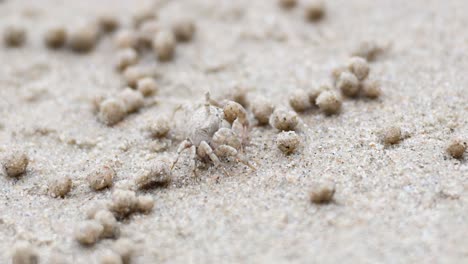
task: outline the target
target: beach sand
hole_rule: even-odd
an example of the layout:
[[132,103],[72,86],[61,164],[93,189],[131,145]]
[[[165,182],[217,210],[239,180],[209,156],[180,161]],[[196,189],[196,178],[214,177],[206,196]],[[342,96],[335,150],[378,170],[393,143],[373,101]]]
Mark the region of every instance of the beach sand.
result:
[[[149,215],[136,214],[121,223],[121,236],[133,240],[136,248],[133,263],[468,263],[468,161],[452,159],[444,152],[452,137],[468,138],[468,30],[468,1],[411,0],[345,0],[327,1],[326,17],[317,24],[305,20],[302,5],[286,12],[274,0],[208,0],[160,1],[159,20],[167,24],[183,15],[195,19],[197,30],[192,42],[178,45],[174,62],[159,63],[149,53],[142,63],[157,66],[160,91],[144,108],[113,127],[102,125],[92,111],[91,100],[95,95],[119,93],[125,86],[122,78],[114,69],[116,50],[110,37],[104,37],[93,52],[80,56],[66,49],[52,51],[45,48],[42,41],[44,32],[51,24],[58,23],[69,28],[92,19],[105,10],[127,22],[132,12],[151,2],[126,0],[112,1],[7,0],[0,2],[0,29],[12,23],[23,25],[29,34],[25,46],[15,49],[0,47],[0,157],[15,148],[25,149],[30,159],[27,173],[16,181],[0,173],[0,263],[10,263],[10,249],[16,241],[27,240],[37,248],[42,264],[55,252],[65,253],[70,263],[94,263],[101,251],[110,248],[114,241],[107,238],[88,248],[81,247],[73,238],[74,227],[85,218],[85,208],[97,201],[110,200],[113,189],[132,180],[138,171],[155,159],[174,160],[181,133],[186,132],[182,119],[191,115],[183,111],[176,113],[169,149],[160,153],[153,149],[157,142],[144,132],[144,127],[159,115],[168,115],[179,105],[201,104],[208,89],[215,98],[221,98],[238,86],[249,87],[249,104],[255,104],[255,97],[267,97],[277,106],[289,107],[287,97],[295,89],[309,89],[330,81],[331,70],[347,61],[356,45],[364,41],[376,41],[389,47],[371,66],[370,77],[381,81],[383,93],[379,100],[345,99],[340,115],[327,117],[315,109],[299,115],[302,121],[297,132],[303,141],[300,149],[287,157],[274,144],[278,131],[270,127],[258,127],[252,118],[251,143],[243,153],[256,166],[256,171],[234,161],[225,165],[226,171],[210,166],[195,177],[191,173],[189,152],[184,153],[174,172],[174,180],[168,187],[140,192],[154,196],[155,208]],[[91,191],[85,179],[89,172],[102,163],[112,163],[117,173],[114,188],[100,192]],[[335,182],[334,202],[326,205],[311,205],[308,195],[314,186],[325,181]],[[65,199],[51,198],[47,191],[49,180],[63,176],[72,177],[74,188]],[[397,145],[383,146],[380,132],[391,126],[399,126],[407,137]]]

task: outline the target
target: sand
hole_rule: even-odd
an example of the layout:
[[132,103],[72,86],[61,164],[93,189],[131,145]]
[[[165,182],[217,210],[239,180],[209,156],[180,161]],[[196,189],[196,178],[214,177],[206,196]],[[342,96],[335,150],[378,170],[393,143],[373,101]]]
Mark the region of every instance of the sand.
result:
[[[319,25],[306,22],[300,7],[289,11],[281,10],[273,0],[204,0],[166,1],[160,5],[160,20],[168,22],[184,14],[196,18],[197,32],[193,42],[178,46],[175,62],[156,63],[161,90],[156,100],[112,128],[99,123],[91,109],[90,99],[99,94],[114,94],[124,88],[123,79],[112,69],[116,51],[110,38],[104,38],[94,52],[87,55],[76,55],[66,50],[50,51],[43,46],[42,34],[49,25],[59,23],[70,27],[91,19],[102,10],[126,17],[144,1],[111,1],[6,0],[0,2],[0,29],[10,23],[20,23],[28,29],[28,44],[20,49],[0,49],[0,156],[17,146],[25,149],[31,159],[27,174],[18,180],[7,179],[2,171],[0,178],[0,263],[9,263],[11,246],[18,240],[28,240],[39,249],[42,263],[46,263],[51,252],[63,252],[71,263],[93,263],[101,251],[110,247],[114,241],[107,239],[90,248],[82,248],[73,239],[72,233],[77,223],[85,218],[84,208],[94,202],[109,199],[112,191],[93,192],[84,179],[95,166],[104,162],[114,164],[117,172],[116,185],[131,181],[138,170],[157,158],[174,159],[180,133],[184,132],[183,112],[176,115],[171,145],[166,152],[157,153],[152,146],[156,143],[141,129],[157,116],[170,113],[177,105],[201,103],[206,89],[219,99],[237,85],[250,86],[249,98],[268,97],[278,106],[287,106],[287,95],[294,89],[307,89],[329,80],[331,69],[345,61],[355,46],[363,40],[376,40],[389,45],[389,50],[371,65],[371,77],[381,80],[384,94],[378,101],[345,100],[342,114],[328,118],[315,109],[300,115],[302,121],[299,131],[304,143],[299,151],[289,157],[280,152],[274,143],[277,131],[269,127],[252,127],[251,143],[244,152],[258,170],[254,171],[241,164],[226,164],[227,174],[216,168],[200,169],[198,178],[191,176],[189,154],[184,154],[174,172],[174,181],[168,188],[145,191],[157,200],[153,212],[148,215],[136,215],[121,223],[122,236],[134,240],[137,250],[134,263],[468,263],[468,162],[449,158],[444,150],[452,137],[468,138],[468,30],[468,1],[406,0],[347,0],[327,1],[327,16]],[[312,205],[307,197],[312,187],[324,180],[336,183],[335,203],[327,205]],[[61,176],[71,176],[75,189],[64,199],[51,198],[46,192],[49,180]],[[395,146],[384,147],[379,139],[380,132],[391,125],[399,126],[408,137]],[[144,63],[155,64],[153,57]]]

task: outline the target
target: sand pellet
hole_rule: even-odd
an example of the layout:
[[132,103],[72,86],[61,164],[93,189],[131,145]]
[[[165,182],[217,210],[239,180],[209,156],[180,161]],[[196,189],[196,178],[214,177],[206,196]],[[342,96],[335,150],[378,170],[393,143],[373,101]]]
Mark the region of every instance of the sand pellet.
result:
[[164,28],[159,21],[150,20],[145,22],[140,26],[140,27],[137,32],[138,46],[140,48],[151,48],[153,39],[157,34],[159,32],[164,29]]
[[100,104],[99,108],[98,119],[103,123],[107,125],[111,126],[121,121],[126,117],[127,113],[127,109],[125,104],[123,100],[115,98],[110,98],[105,100]]
[[49,187],[49,192],[52,197],[59,197],[63,198],[64,197],[71,191],[72,187],[72,181],[70,177],[66,176],[61,176],[63,177],[58,177],[50,182]]
[[252,112],[254,116],[257,120],[259,125],[266,125],[269,123],[269,119],[275,108],[272,103],[265,99],[261,98],[257,98],[252,105]]
[[118,17],[112,14],[102,14],[98,16],[97,20],[100,28],[103,32],[110,33],[115,31],[120,25],[120,23]]
[[310,108],[312,106],[309,100],[309,96],[307,92],[301,89],[297,90],[296,90],[290,95],[289,99],[289,103],[292,108],[297,112],[303,112]]
[[136,211],[138,200],[134,191],[126,190],[116,190],[112,195],[112,200],[110,206],[109,204],[109,209],[119,218],[123,218],[131,214]]
[[466,143],[461,140],[457,139],[453,140],[452,140],[447,148],[447,153],[449,153],[449,155],[456,159],[462,159],[467,148]]
[[270,118],[270,122],[271,126],[279,130],[286,131],[290,131],[295,130],[299,122],[299,119],[297,115],[294,111],[290,111],[283,109],[276,109],[273,113]]
[[144,22],[157,19],[157,16],[153,8],[151,7],[144,7],[134,13],[132,17],[133,24],[135,28],[139,28]]
[[131,48],[135,48],[137,47],[138,39],[137,34],[133,31],[132,31],[125,29],[126,30],[122,30],[118,31],[114,38],[114,43],[117,48],[122,49]]
[[8,177],[16,177],[20,176],[25,173],[29,162],[29,159],[26,153],[22,151],[18,150],[12,150],[11,152],[7,153],[2,162],[4,168]]
[[173,31],[175,36],[177,40],[181,42],[185,42],[189,41],[193,38],[196,29],[195,24],[193,20],[188,18],[183,18],[185,19],[180,19],[176,21],[173,25]]
[[391,145],[396,144],[400,142],[402,138],[402,133],[400,128],[395,126],[392,126],[385,129],[383,138],[383,142],[387,145]]
[[4,30],[3,34],[3,38],[4,44],[8,47],[18,47],[22,46],[26,42],[27,36],[25,28],[21,26],[13,25],[8,25]]
[[102,225],[99,222],[95,220],[85,220],[85,221],[78,223],[77,227],[76,227],[74,235],[76,240],[81,244],[86,246],[90,246],[96,243],[99,239],[104,229]]
[[139,80],[144,78],[153,77],[156,75],[155,69],[151,67],[143,66],[139,65],[135,65],[133,66],[127,67],[123,73],[123,76],[126,82],[129,87],[136,88],[137,84]]
[[122,71],[126,69],[128,67],[137,63],[139,59],[138,53],[132,48],[126,48],[119,51],[118,51],[116,59],[116,68],[118,71]]
[[162,186],[167,186],[171,182],[172,178],[171,170],[167,162],[161,161],[156,161],[148,167],[143,169],[139,171],[135,180],[135,185],[140,189],[145,189]]
[[230,96],[232,100],[233,101],[238,103],[244,107],[245,108],[247,108],[249,105],[249,101],[247,96],[248,94],[249,88],[245,86],[241,85],[237,85],[239,86],[234,87],[232,91]]
[[103,232],[102,230],[101,237],[104,238],[114,238],[119,236],[120,232],[120,228],[117,221],[115,217],[110,211],[106,210],[100,210],[94,215],[94,219],[100,223],[103,227]]
[[276,140],[276,143],[278,147],[282,152],[286,154],[290,154],[296,151],[296,150],[300,144],[300,137],[293,131],[284,131],[280,133],[279,133]]
[[123,264],[122,258],[118,254],[113,251],[109,250],[105,250],[104,252],[101,252],[99,259],[99,264]]
[[158,86],[154,78],[147,77],[139,80],[138,79],[137,85],[137,89],[142,95],[146,97],[149,96],[156,94],[158,90]]
[[335,187],[334,185],[330,183],[325,183],[327,184],[321,184],[317,186],[311,191],[310,196],[310,201],[315,204],[325,204],[331,202],[335,193]]
[[162,138],[166,136],[169,132],[171,128],[170,123],[168,118],[163,116],[158,116],[155,120],[155,121],[150,124],[147,129],[150,134],[151,137],[156,138]]
[[360,81],[366,79],[369,74],[370,70],[370,67],[366,59],[365,59],[361,57],[352,57],[349,62],[348,64],[348,68],[350,72],[354,74]]
[[130,264],[132,255],[133,255],[134,251],[134,245],[135,243],[130,240],[125,238],[120,238],[122,239],[119,239],[113,244],[112,249],[115,252],[120,255],[121,258],[123,262],[123,264]]
[[351,97],[355,97],[359,94],[360,90],[360,84],[358,79],[353,73],[347,72],[342,72],[337,82],[337,88],[341,91],[344,96]]
[[39,256],[35,248],[29,243],[25,241],[20,241],[15,244],[12,250],[12,264],[39,264]]
[[338,66],[334,68],[333,68],[331,72],[331,77],[334,85],[335,84],[337,83],[340,76],[343,72],[347,72],[348,71],[348,67],[344,66]]
[[281,7],[287,9],[289,9],[295,7],[297,4],[297,0],[280,0],[278,1],[280,6]]
[[320,110],[324,112],[325,114],[330,115],[336,114],[340,112],[342,103],[341,98],[335,92],[331,91],[324,91],[320,93],[321,94],[317,97],[316,102],[316,103]]
[[49,48],[51,49],[55,49],[60,48],[64,46],[67,40],[67,34],[66,29],[62,26],[56,26],[50,28],[45,32],[44,41],[45,45]]
[[385,50],[385,48],[381,46],[381,45],[374,41],[364,41],[360,43],[359,43],[352,53],[352,56],[356,56],[364,58],[368,61],[372,61],[376,60],[378,56],[382,54]]
[[116,174],[114,169],[109,166],[105,165],[99,167],[93,171],[87,176],[87,180],[90,187],[92,189],[97,191],[102,189],[107,188],[113,185],[113,180]]
[[361,91],[362,95],[368,98],[373,99],[380,97],[381,93],[381,85],[379,81],[373,80],[366,80],[361,83]]
[[154,206],[154,200],[152,196],[148,195],[138,196],[137,209],[137,210],[143,213],[147,213],[151,212]]
[[99,37],[99,30],[97,26],[93,24],[91,24],[84,26],[80,27],[71,32],[69,36],[69,45],[72,50],[80,53],[89,52],[94,49],[97,44]]
[[93,96],[92,96],[90,101],[91,105],[91,109],[94,114],[96,114],[99,112],[101,103],[107,99],[107,96],[104,94],[97,94]]
[[308,0],[308,1],[305,6],[305,14],[307,19],[312,22],[316,22],[324,18],[326,9],[325,7],[325,3],[319,0]]
[[125,88],[123,91],[118,94],[118,98],[124,102],[124,105],[127,113],[132,113],[137,111],[144,106],[144,98],[142,94],[138,91],[134,90],[130,88]]
[[163,30],[159,32],[158,32],[154,38],[153,37],[152,46],[154,51],[160,61],[168,61],[173,59],[176,47],[176,39],[172,31]]
[[325,91],[329,91],[332,89],[327,85],[319,85],[321,86],[314,87],[307,92],[307,94],[309,101],[312,106],[316,105],[316,100],[321,93]]
[[106,201],[98,200],[100,201],[96,201],[89,205],[85,207],[84,212],[87,219],[94,219],[96,213],[102,210],[106,210],[108,207],[108,202]]

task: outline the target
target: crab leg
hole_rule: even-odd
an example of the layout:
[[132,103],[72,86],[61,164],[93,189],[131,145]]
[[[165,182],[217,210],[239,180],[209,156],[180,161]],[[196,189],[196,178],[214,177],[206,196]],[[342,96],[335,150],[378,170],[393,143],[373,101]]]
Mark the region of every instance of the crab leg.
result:
[[243,164],[247,166],[251,169],[255,171],[256,171],[256,168],[248,162],[249,161],[244,160],[238,156],[236,158],[237,161],[242,163]]
[[176,159],[173,163],[171,167],[171,170],[175,167],[176,163],[177,163],[181,153],[185,150],[189,148],[194,145],[187,139],[186,138],[179,146],[179,147],[177,151],[177,155]]
[[199,147],[202,152],[203,153],[209,156],[209,157],[213,162],[216,166],[218,166],[220,165],[220,161],[219,159],[213,151],[213,150],[206,141],[202,141],[199,146]]
[[196,171],[197,167],[197,157],[196,148],[195,146],[191,146],[191,150],[192,168],[193,174],[195,177],[198,176]]

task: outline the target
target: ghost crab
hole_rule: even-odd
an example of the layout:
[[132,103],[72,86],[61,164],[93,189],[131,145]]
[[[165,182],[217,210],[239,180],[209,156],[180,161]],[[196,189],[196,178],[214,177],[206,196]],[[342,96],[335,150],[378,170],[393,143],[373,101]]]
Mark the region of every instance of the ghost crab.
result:
[[[197,159],[207,162],[212,162],[216,167],[221,166],[221,160],[230,158],[234,158],[238,161],[255,170],[255,168],[239,156],[243,151],[243,147],[247,139],[247,133],[249,124],[246,111],[243,107],[236,103],[231,101],[226,101],[219,103],[211,99],[209,93],[205,93],[205,105],[199,105],[190,115],[190,117],[184,125],[188,131],[186,138],[179,146],[177,152],[177,156],[172,165],[171,170],[174,168],[182,152],[190,148],[191,150],[192,161],[191,165],[194,175],[196,175]],[[224,173],[228,174],[223,166]]]

